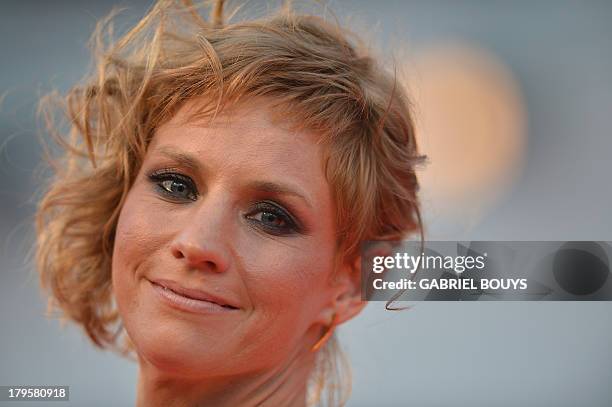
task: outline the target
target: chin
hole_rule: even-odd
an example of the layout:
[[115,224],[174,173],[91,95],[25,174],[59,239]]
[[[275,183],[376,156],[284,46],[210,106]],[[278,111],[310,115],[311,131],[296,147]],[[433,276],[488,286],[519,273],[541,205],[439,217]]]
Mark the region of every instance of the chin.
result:
[[210,352],[215,347],[209,346],[200,334],[199,341],[195,341],[192,335],[184,334],[172,324],[151,328],[144,332],[136,332],[129,335],[139,356],[158,370],[175,376],[202,376],[204,372],[211,372],[211,366],[218,368],[223,362],[223,358]]

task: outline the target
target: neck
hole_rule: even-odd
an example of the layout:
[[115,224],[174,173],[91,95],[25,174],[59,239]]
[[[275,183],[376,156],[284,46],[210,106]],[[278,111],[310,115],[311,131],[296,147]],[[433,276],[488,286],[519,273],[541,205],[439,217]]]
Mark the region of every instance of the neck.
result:
[[162,371],[143,358],[139,356],[139,372],[136,407],[196,407],[213,406],[217,407],[234,406],[255,406],[268,407],[273,406],[306,407],[306,399],[307,383],[314,364],[314,355],[309,352],[299,352],[278,368],[268,371],[262,371],[236,376],[210,377],[195,379],[175,376]]

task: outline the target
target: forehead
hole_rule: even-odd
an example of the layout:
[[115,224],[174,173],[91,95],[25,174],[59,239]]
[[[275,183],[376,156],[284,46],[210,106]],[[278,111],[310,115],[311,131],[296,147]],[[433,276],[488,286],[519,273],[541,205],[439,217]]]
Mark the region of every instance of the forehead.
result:
[[265,99],[259,99],[224,110],[213,119],[194,118],[198,108],[197,100],[189,101],[167,122],[158,129],[149,147],[150,152],[171,148],[192,154],[208,168],[218,173],[233,177],[264,178],[284,179],[295,182],[317,194],[326,194],[330,192],[323,170],[323,145],[318,142],[319,138],[315,133],[304,130],[295,130],[295,126],[289,117],[285,120],[273,111]]

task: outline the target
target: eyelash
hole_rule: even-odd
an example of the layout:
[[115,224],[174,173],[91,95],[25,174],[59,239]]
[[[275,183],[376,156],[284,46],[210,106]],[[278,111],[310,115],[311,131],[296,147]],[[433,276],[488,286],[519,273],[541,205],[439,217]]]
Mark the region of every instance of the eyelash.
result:
[[[155,184],[159,192],[174,200],[179,200],[188,199],[192,201],[197,200],[198,194],[197,188],[191,178],[175,172],[170,169],[160,170],[154,171],[148,175],[149,180],[154,184]],[[192,197],[179,197],[168,188],[162,185],[167,182],[176,182],[185,185],[192,193]]]
[[[248,221],[261,225],[260,227],[270,234],[280,236],[285,235],[289,235],[297,233],[303,233],[303,230],[298,221],[294,219],[294,217],[277,204],[271,201],[263,201],[255,203],[254,210],[250,211],[245,217]],[[265,225],[263,222],[250,218],[254,215],[259,213],[264,214],[264,213],[271,214],[282,220],[285,224],[285,226],[275,226]]]
[[[289,212],[273,201],[264,200],[256,203],[251,211],[245,215],[245,219],[270,234],[277,236],[290,235],[298,233],[303,233],[303,229],[300,224]],[[176,202],[195,201],[198,199],[199,195],[197,188],[193,180],[189,177],[176,172],[172,169],[155,170],[147,176],[151,183],[155,185],[158,192]],[[276,226],[268,225],[259,220],[253,219],[254,215],[259,214],[272,214],[284,222],[285,226]],[[191,196],[185,197],[177,196],[176,193],[170,190],[170,186],[163,186],[166,182],[184,184]]]

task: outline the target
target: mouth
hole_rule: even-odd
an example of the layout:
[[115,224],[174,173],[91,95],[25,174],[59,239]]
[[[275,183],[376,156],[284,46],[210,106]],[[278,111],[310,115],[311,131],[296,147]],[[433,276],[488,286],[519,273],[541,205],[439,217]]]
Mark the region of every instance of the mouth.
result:
[[163,301],[175,308],[185,311],[199,313],[209,313],[235,311],[239,309],[237,306],[227,300],[205,292],[200,290],[186,288],[173,281],[167,280],[148,280],[152,287]]

